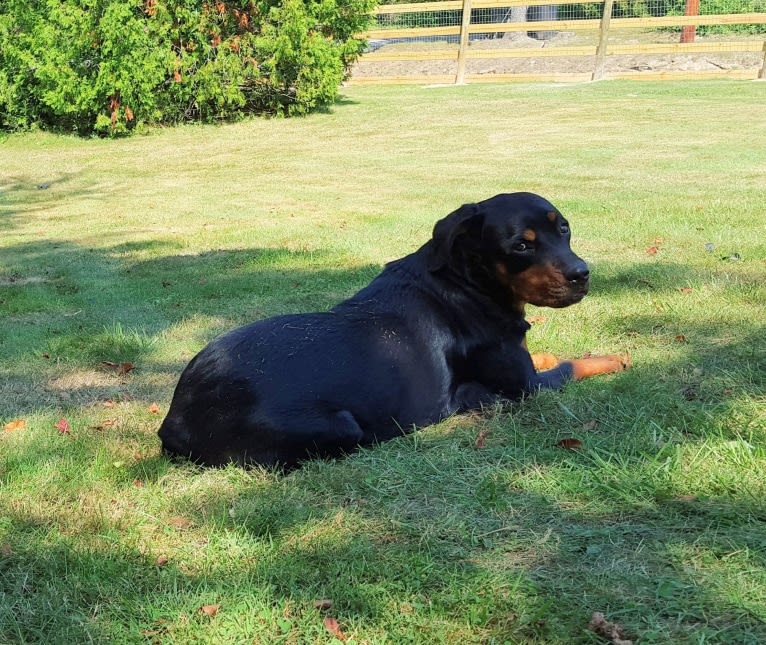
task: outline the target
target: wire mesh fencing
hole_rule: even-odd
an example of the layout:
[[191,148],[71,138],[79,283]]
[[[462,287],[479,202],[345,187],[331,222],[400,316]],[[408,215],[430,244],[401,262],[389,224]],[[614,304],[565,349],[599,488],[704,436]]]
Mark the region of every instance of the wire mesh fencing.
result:
[[425,82],[440,83],[523,80],[579,81],[606,78],[762,78],[766,76],[766,0],[605,0],[555,5],[556,0],[537,0],[543,4],[523,4],[524,0],[445,0],[438,2],[379,5],[373,28],[366,34],[369,49],[354,68],[350,82]]

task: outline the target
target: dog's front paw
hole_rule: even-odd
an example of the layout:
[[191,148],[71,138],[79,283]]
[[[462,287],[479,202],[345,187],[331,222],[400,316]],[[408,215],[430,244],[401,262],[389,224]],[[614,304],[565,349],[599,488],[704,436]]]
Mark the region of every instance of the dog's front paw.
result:
[[625,352],[615,356],[619,360],[621,365],[621,369],[617,371],[623,371],[632,368],[632,358],[630,354]]
[[531,355],[533,365],[536,371],[540,371],[552,369],[560,363],[559,359],[555,355],[548,353],[536,353]]

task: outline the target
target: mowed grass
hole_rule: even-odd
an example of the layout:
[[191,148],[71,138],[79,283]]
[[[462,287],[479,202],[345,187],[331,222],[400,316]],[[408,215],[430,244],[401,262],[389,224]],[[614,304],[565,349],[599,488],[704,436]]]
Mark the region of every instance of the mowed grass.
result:
[[[766,84],[711,82],[689,84],[612,82],[584,85],[347,88],[341,104],[308,118],[173,129],[118,141],[72,139],[37,133],[5,137],[0,144],[0,426],[0,491],[0,643],[550,643],[606,643],[610,637],[587,629],[594,611],[619,625],[614,635],[642,643],[764,643],[766,631]],[[571,219],[575,249],[592,264],[593,291],[580,305],[564,310],[536,310],[529,346],[563,356],[630,351],[635,364],[631,372],[577,383],[517,404],[453,419],[339,461],[314,462],[287,476],[260,470],[206,470],[164,459],[155,434],[184,364],[216,334],[252,320],[280,313],[327,309],[368,282],[386,261],[413,251],[428,238],[434,222],[461,204],[515,189],[540,192]],[[562,439],[577,439],[579,450],[564,449]]]

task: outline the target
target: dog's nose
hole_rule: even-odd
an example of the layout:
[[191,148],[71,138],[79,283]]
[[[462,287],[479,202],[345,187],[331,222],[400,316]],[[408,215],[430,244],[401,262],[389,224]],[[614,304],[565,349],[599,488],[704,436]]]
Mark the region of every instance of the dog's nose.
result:
[[576,283],[582,283],[587,281],[589,277],[589,268],[583,261],[569,268],[565,275],[565,277],[568,281]]

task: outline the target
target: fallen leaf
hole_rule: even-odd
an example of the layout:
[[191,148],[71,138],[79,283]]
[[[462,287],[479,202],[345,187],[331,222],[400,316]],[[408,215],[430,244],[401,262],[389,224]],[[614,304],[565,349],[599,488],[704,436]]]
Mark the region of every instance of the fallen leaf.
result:
[[682,334],[680,334],[675,337],[675,341],[681,343],[685,343],[686,341],[686,337]]
[[659,250],[658,247],[654,246],[652,246],[647,248],[646,252],[651,255],[657,254],[658,250]]
[[107,400],[102,402],[103,406],[107,408],[111,408],[115,407],[116,403],[112,400]]
[[575,438],[566,438],[556,442],[558,447],[570,450],[578,450],[583,448],[583,445],[581,441]]
[[139,488],[143,487],[143,482],[142,480],[137,478],[138,479],[134,479],[134,483],[133,481],[135,487]]
[[678,289],[682,293],[692,293],[693,291],[693,289],[689,287],[683,287]]
[[119,375],[123,375],[133,370],[135,366],[132,362],[127,362],[117,363],[110,361],[101,361],[100,364],[103,368],[113,370]]
[[684,398],[688,401],[696,400],[699,396],[698,388],[694,385],[690,385],[684,389],[683,394]]
[[534,315],[536,316],[531,316],[527,318],[527,322],[531,324],[543,323],[547,321],[547,317],[546,316],[538,315]]
[[0,545],[0,555],[8,557],[9,556],[13,555],[13,551],[11,546],[9,543],[5,542]]
[[582,430],[587,431],[591,431],[596,428],[598,422],[596,419],[592,419],[592,420],[587,422],[582,426]]
[[140,634],[146,638],[150,638],[164,634],[167,632],[167,629],[157,629],[155,630],[143,630]]
[[163,567],[167,565],[169,561],[169,560],[168,556],[163,554],[163,555],[158,556],[155,562],[155,565],[159,567]]
[[219,604],[212,604],[210,605],[204,605],[200,607],[199,611],[209,617],[213,617],[219,612],[221,605]]
[[487,430],[481,430],[478,435],[475,441],[475,447],[478,449],[484,448],[485,440],[489,433]]
[[321,610],[330,610],[333,606],[333,601],[329,599],[319,599],[315,600],[313,604],[316,609]]
[[55,428],[57,428],[61,434],[69,434],[71,431],[71,427],[69,423],[65,418],[61,418],[55,425]]
[[598,635],[610,641],[614,645],[633,645],[633,640],[628,640],[623,638],[623,629],[619,624],[610,622],[606,620],[604,614],[600,612],[593,612],[589,625],[589,629]]
[[660,236],[653,238],[653,242],[655,245],[659,245],[664,243],[664,238]]
[[49,353],[45,352],[47,353],[43,353],[42,356],[45,359],[50,359],[50,357]]
[[93,425],[89,426],[90,429],[100,430],[104,430],[107,428],[113,427],[116,423],[116,419],[105,419],[101,424]]
[[153,402],[149,407],[148,409],[149,413],[154,414],[158,414],[160,413],[160,409],[156,402]]
[[9,432],[27,428],[27,424],[26,420],[22,419],[17,419],[4,424],[4,431]]
[[178,529],[187,529],[193,526],[195,524],[190,520],[181,516],[177,516],[169,519],[169,524]]
[[329,633],[339,640],[344,641],[346,640],[346,636],[341,629],[338,621],[334,618],[326,617],[323,622],[326,629]]

